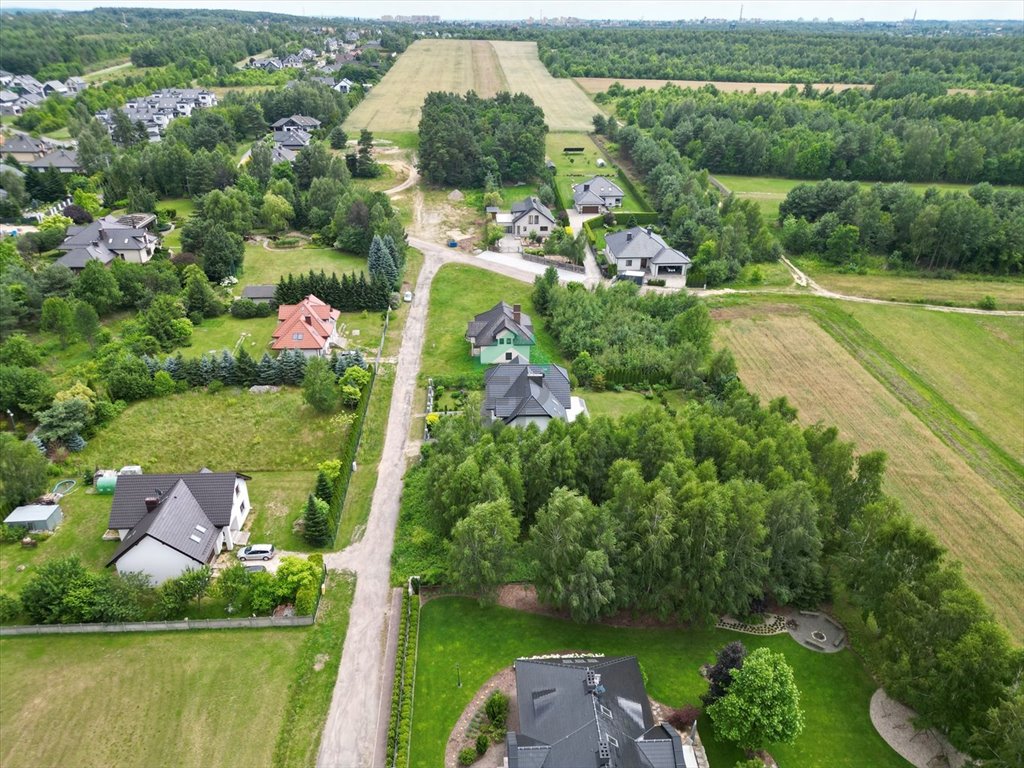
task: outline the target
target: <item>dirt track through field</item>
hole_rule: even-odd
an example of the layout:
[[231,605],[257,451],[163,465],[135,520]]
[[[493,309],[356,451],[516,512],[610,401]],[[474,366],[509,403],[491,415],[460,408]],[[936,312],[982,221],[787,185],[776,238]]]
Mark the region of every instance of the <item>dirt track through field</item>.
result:
[[953,557],[963,562],[965,575],[1019,642],[1024,636],[1024,620],[1018,610],[1024,569],[1020,554],[1024,549],[1024,525],[1021,517],[996,490],[988,484],[807,315],[771,316],[755,319],[748,317],[733,320],[719,327],[719,337],[734,352],[743,383],[766,399],[784,395],[799,409],[802,423],[837,424],[844,439],[852,440],[860,450],[883,449],[888,455],[886,488],[949,549]]
[[463,94],[472,89],[481,97],[489,97],[503,90],[527,93],[544,111],[548,126],[553,131],[586,131],[592,128],[592,116],[600,110],[572,80],[553,78],[538,58],[536,43],[529,42],[446,40],[420,40],[411,45],[377,86],[372,89],[345,121],[348,130],[368,129],[376,133],[417,131],[422,104],[429,92],[448,91]]

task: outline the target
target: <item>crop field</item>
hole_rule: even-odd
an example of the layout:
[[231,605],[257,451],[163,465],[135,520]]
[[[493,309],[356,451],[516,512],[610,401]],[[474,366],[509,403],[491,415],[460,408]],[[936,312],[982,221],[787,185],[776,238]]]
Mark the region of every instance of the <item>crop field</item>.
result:
[[463,94],[471,89],[483,97],[490,97],[501,91],[510,89],[527,93],[543,109],[549,129],[566,131],[591,130],[591,117],[598,109],[572,80],[555,80],[538,60],[536,43],[493,41],[439,40],[418,40],[400,56],[394,66],[347,118],[345,126],[350,132],[366,128],[376,133],[416,132],[418,128],[421,107],[428,93],[434,91],[448,91]]
[[836,292],[891,301],[959,306],[976,306],[985,296],[992,296],[999,310],[1024,310],[1024,281],[1019,278],[998,279],[990,277],[980,278],[958,276],[948,280],[897,274],[890,274],[873,271],[865,275],[837,271],[830,265],[809,258],[799,258],[794,262],[822,287]]
[[[965,574],[1018,641],[1024,638],[1024,619],[1018,610],[1024,567],[1018,555],[1024,548],[1024,532],[1020,512],[970,466],[966,460],[939,438],[912,412],[809,316],[795,309],[787,313],[768,314],[764,308],[719,309],[719,338],[734,352],[742,381],[766,400],[784,394],[799,411],[802,424],[821,422],[838,426],[844,439],[852,440],[860,451],[880,449],[889,455],[885,487],[963,563]],[[909,336],[903,343],[914,343]]]
[[315,627],[256,630],[222,630],[133,634],[97,634],[17,637],[0,640],[4,697],[0,698],[0,763],[7,768],[54,766],[142,768],[210,768],[244,765],[301,767],[314,762],[336,677],[355,581],[333,575]]

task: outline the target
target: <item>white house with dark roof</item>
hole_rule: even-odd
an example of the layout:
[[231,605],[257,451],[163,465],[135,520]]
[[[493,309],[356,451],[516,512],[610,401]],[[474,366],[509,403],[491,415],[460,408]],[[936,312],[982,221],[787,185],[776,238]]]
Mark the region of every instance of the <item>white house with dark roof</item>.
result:
[[221,551],[233,549],[251,508],[246,484],[250,477],[237,472],[215,472],[205,469],[195,473],[181,474],[120,475],[117,481],[108,527],[117,531],[121,543],[107,565],[115,565],[119,572],[145,572],[155,585],[207,564]]
[[536,236],[543,240],[548,237],[558,225],[555,217],[549,209],[535,196],[531,196],[513,204],[509,213],[496,213],[495,218],[495,223],[503,227],[506,233],[518,237]]
[[691,261],[684,253],[670,247],[661,236],[647,228],[636,226],[624,231],[608,234],[605,238],[607,259],[615,264],[620,275],[626,272],[644,272],[652,277],[681,276],[685,286],[685,280]]
[[575,209],[580,213],[592,213],[597,214],[622,205],[624,197],[624,191],[615,183],[604,176],[596,176],[573,186],[573,200]]
[[140,223],[145,220],[131,215],[118,218],[108,216],[86,225],[69,227],[64,242],[58,247],[65,254],[56,261],[76,272],[84,269],[88,261],[95,260],[106,266],[116,259],[137,263],[147,263],[154,255],[159,239]]
[[41,171],[45,171],[49,168],[55,168],[62,173],[77,173],[83,170],[77,159],[77,151],[73,149],[67,149],[59,148],[29,163],[28,167]]
[[553,418],[571,422],[581,414],[588,413],[584,399],[570,395],[570,383],[567,370],[555,364],[545,366],[513,363],[495,365],[485,372],[485,397],[481,410],[484,424],[489,425],[501,421],[510,426],[523,427],[533,424],[543,431]]
[[292,116],[280,119],[275,122],[271,126],[275,132],[280,131],[287,131],[300,130],[308,133],[320,127],[321,121],[315,118],[303,115],[292,115]]

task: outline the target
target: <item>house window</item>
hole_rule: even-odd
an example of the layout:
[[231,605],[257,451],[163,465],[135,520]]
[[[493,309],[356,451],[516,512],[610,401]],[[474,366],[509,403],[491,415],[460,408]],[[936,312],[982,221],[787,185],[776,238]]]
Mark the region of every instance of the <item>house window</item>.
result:
[[546,232],[548,231],[548,227],[546,226],[541,226],[540,229],[541,232]]
[[303,333],[299,332],[297,332],[292,334],[292,340],[299,341],[303,339]]
[[511,361],[513,357],[513,353],[511,351],[505,353],[505,359],[509,361]]

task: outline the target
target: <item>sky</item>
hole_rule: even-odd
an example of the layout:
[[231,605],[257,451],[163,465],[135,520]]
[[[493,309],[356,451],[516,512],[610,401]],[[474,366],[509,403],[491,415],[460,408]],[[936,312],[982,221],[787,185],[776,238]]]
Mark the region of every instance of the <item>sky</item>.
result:
[[1024,21],[1024,0],[653,0],[517,0],[513,3],[472,0],[292,0],[284,3],[279,0],[73,0],[4,0],[7,7],[73,10],[86,10],[95,7],[215,8],[286,13],[296,15],[377,18],[383,15],[438,15],[444,20],[501,20],[567,16],[588,19],[662,20],[712,18],[738,18],[742,9],[744,19],[757,18],[776,20],[819,19],[885,21],[908,19],[917,11],[917,18],[925,20],[991,19]]

